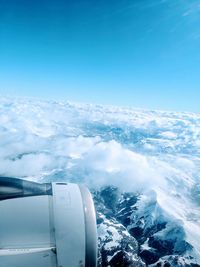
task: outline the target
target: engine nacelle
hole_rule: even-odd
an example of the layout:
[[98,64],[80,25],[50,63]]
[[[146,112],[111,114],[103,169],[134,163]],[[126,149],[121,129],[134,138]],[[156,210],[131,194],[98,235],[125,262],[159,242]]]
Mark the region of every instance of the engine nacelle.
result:
[[5,178],[0,178],[0,267],[96,267],[97,249],[96,219],[93,201],[89,190],[85,187],[80,185],[69,183],[54,183],[40,184],[19,179],[13,178]]

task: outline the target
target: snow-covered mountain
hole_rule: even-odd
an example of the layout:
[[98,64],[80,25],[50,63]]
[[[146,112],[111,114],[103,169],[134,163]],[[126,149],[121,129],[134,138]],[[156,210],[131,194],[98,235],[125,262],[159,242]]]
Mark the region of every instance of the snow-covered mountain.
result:
[[50,102],[37,100],[0,98],[0,175],[20,177],[41,182],[48,181],[62,180],[85,183],[93,192],[96,205],[99,237],[99,265],[104,266],[145,266],[145,264],[153,266],[200,266],[200,120],[200,114],[142,110],[138,109],[64,102]]

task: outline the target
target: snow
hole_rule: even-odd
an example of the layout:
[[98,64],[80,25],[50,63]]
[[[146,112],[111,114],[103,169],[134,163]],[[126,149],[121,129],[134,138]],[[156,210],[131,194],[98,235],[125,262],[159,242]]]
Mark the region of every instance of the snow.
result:
[[[162,215],[183,226],[185,238],[194,248],[194,253],[200,261],[200,189],[200,132],[200,114],[163,111],[155,111],[97,105],[63,102],[54,102],[24,99],[0,98],[0,175],[20,177],[37,181],[51,181],[60,179],[84,183],[91,188],[99,188],[105,185],[113,185],[119,187],[122,191],[137,192],[143,193],[143,198],[140,203],[145,206],[139,210],[144,212],[150,200],[157,202],[158,210],[153,210],[151,221]],[[117,235],[113,242],[118,239]]]
[[[98,227],[98,232],[99,238],[103,239],[104,240],[109,240],[105,245],[105,249],[107,250],[111,249],[110,250],[114,247],[117,247],[122,238],[122,236],[117,229],[116,226],[120,228],[121,227],[123,227],[120,225],[115,223],[115,224],[108,220],[103,216],[105,222]],[[124,234],[127,234],[126,230],[125,232],[124,230]]]

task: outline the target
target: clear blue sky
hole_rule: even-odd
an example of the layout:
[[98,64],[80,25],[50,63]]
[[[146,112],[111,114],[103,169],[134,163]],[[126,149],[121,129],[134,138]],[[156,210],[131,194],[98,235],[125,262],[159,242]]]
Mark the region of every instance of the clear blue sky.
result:
[[65,99],[75,101],[109,104],[126,105],[136,107],[156,109],[167,109],[200,112],[200,4],[199,0],[82,0],[0,0],[0,95],[27,96],[51,99]]

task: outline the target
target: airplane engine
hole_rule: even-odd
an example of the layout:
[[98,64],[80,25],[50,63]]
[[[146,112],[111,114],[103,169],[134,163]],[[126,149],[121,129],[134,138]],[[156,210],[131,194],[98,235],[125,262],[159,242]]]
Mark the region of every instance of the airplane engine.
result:
[[0,267],[96,267],[97,249],[96,219],[93,201],[90,192],[85,186],[69,183],[47,183],[41,184],[14,178],[0,177]]

